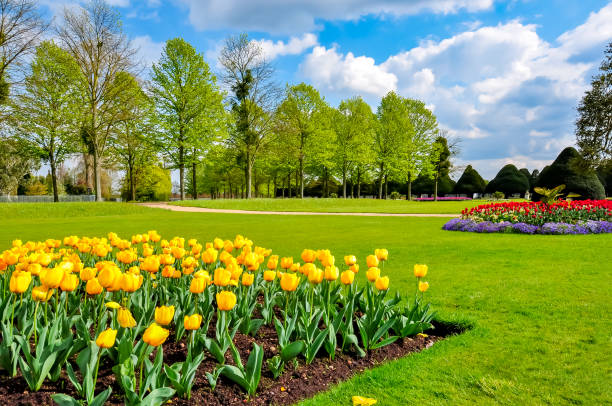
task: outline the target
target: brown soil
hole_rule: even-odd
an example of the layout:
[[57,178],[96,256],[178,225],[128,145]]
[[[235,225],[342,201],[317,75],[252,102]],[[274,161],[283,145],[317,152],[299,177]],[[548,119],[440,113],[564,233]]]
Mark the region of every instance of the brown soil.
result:
[[[430,347],[436,342],[450,335],[462,332],[453,325],[436,324],[435,334],[424,337],[405,338],[383,348],[370,352],[364,359],[354,354],[337,352],[335,360],[331,361],[325,356],[317,358],[312,364],[306,365],[301,358],[296,370],[290,363],[285,367],[285,371],[276,381],[267,367],[265,360],[277,352],[277,337],[274,328],[270,326],[263,326],[255,338],[237,333],[234,341],[245,363],[254,341],[263,346],[265,353],[261,380],[256,397],[249,399],[244,391],[237,385],[223,377],[218,378],[216,390],[212,392],[204,372],[213,370],[217,363],[209,353],[198,369],[192,391],[192,397],[189,401],[177,398],[172,399],[172,405],[289,405],[310,397],[334,384],[348,379],[355,374],[384,363]],[[73,387],[63,372],[61,378],[57,383],[45,382],[40,391],[34,393],[30,392],[23,377],[10,378],[5,375],[0,375],[0,405],[54,405],[50,395],[57,393],[65,393],[77,397]],[[108,405],[123,405],[122,393],[111,370],[112,364],[103,362],[100,367],[96,394],[110,385],[113,390]],[[175,343],[172,334],[164,345],[164,361],[169,364],[184,360],[186,356],[185,340]],[[229,350],[226,356],[227,363],[233,364]],[[211,330],[215,327],[211,322]]]

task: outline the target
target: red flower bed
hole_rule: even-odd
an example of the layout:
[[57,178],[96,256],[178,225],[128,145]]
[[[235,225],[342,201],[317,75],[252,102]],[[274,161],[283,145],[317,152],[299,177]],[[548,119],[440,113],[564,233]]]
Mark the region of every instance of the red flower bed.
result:
[[570,201],[561,200],[552,204],[545,204],[541,202],[505,202],[480,205],[471,209],[467,208],[461,211],[462,219],[473,219],[479,221],[522,223],[540,225],[550,222],[574,224],[588,220],[601,221],[612,221],[612,200],[592,200]]

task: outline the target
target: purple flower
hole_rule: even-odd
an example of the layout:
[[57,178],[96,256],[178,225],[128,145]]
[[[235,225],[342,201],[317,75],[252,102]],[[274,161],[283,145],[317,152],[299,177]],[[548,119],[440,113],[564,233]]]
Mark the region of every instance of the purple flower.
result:
[[509,232],[525,234],[575,235],[584,234],[612,233],[612,221],[597,221],[591,220],[579,222],[575,224],[555,222],[549,222],[540,226],[524,223],[512,223],[507,221],[497,222],[485,221],[477,222],[471,219],[465,219],[455,218],[444,224],[443,229],[449,231],[457,231],[486,233]]

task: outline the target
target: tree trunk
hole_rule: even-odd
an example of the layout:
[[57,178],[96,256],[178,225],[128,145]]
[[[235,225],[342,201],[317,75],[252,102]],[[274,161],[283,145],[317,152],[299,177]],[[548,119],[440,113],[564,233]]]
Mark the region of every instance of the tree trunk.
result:
[[287,176],[287,182],[288,194],[288,198],[291,198],[292,194],[291,185],[291,174],[290,172]]
[[438,174],[437,172],[435,176],[434,191],[434,201],[437,201],[438,199]]
[[378,197],[380,199],[382,199],[383,187],[383,177],[384,163],[381,163],[380,166],[379,184],[379,188]]
[[59,202],[59,198],[57,184],[56,166],[55,159],[52,151],[49,155],[49,159],[51,170],[52,182],[53,196],[54,202]]
[[408,176],[408,185],[407,196],[407,200],[411,201],[412,200],[411,195],[411,185],[412,181],[411,177],[411,173],[409,173]]
[[252,168],[251,157],[249,149],[247,147],[246,165],[247,163],[246,184],[246,198],[249,199],[253,196],[251,194],[252,172]]
[[[298,190],[299,174],[297,170],[296,171],[295,175],[296,191],[295,193],[297,198],[298,195]],[[302,199],[303,197],[303,195],[299,195],[301,196]]]
[[272,197],[276,198],[277,196],[277,178],[278,177],[274,176],[273,181],[273,192],[274,196]]
[[347,171],[346,167],[346,163],[343,163],[343,175],[342,173],[343,181],[343,198],[346,199],[347,197],[346,191],[347,187],[346,180],[346,171]]
[[184,171],[185,167],[184,160],[184,148],[181,144],[181,146],[179,146],[179,176],[180,200],[184,200],[185,199],[184,176]]
[[[302,154],[300,154],[300,158],[299,162],[300,162],[299,168],[300,184],[300,198],[304,199],[304,183],[303,185],[304,179],[304,171],[303,158]],[[297,171],[296,173],[296,187],[297,185]]]
[[95,200],[99,202],[102,201],[101,190],[101,165],[99,156],[96,148],[95,147],[93,152],[94,164],[94,171],[95,193],[96,197]]
[[129,177],[129,181],[130,197],[131,201],[135,201],[136,199],[135,186],[135,179],[133,166],[131,163],[128,165]]
[[92,177],[93,173],[92,169],[91,158],[90,154],[88,152],[84,152],[83,155],[84,168],[85,176],[85,185],[88,194],[92,194],[93,190],[93,181]]
[[357,198],[359,199],[361,196],[361,173],[360,168],[358,168],[357,179]]
[[197,165],[195,161],[192,164],[192,194],[193,200],[197,200],[198,199],[196,178],[197,172]]
[[354,199],[354,183],[355,182],[351,181],[351,199]]

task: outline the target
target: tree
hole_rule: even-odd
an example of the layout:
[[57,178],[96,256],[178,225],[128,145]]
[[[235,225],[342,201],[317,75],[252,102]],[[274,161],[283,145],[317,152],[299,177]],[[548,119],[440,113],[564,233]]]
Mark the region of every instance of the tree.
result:
[[520,172],[513,164],[507,164],[497,174],[494,179],[489,182],[484,191],[488,193],[502,192],[506,195],[516,194],[514,193],[525,194],[530,188],[529,178],[522,172]]
[[0,104],[6,103],[9,94],[12,71],[20,66],[23,59],[27,55],[35,48],[43,34],[48,27],[48,23],[44,22],[37,9],[37,2],[33,0],[0,0]]
[[475,193],[483,193],[486,186],[486,182],[476,170],[470,165],[468,165],[459,179],[456,184],[454,189],[454,193],[459,194],[465,194],[472,195]]
[[341,173],[342,177],[342,194],[345,199],[347,196],[347,174],[354,166],[358,172],[357,177],[358,184],[361,184],[361,172],[364,166],[370,162],[370,148],[373,141],[375,125],[375,117],[371,110],[370,106],[360,97],[354,97],[342,101],[339,105],[337,119],[332,120],[335,126],[336,138],[336,155]]
[[223,110],[222,96],[216,84],[216,79],[202,55],[196,52],[195,48],[181,38],[167,40],[159,62],[153,65],[152,91],[162,128],[160,135],[160,143],[165,154],[179,171],[180,198],[184,201],[185,195],[184,171],[189,163],[197,164],[198,159],[197,151],[205,148],[210,144],[211,136],[208,132],[211,122],[217,120],[219,116],[218,111]]
[[126,175],[127,196],[128,200],[136,200],[138,187],[137,183],[139,171],[146,166],[150,166],[152,162],[156,162],[157,145],[155,143],[154,135],[155,131],[154,108],[151,98],[147,96],[135,77],[127,73],[121,74],[130,76],[125,79],[128,83],[120,96],[124,101],[119,112],[121,119],[112,137],[110,144],[111,158]]
[[612,159],[612,41],[607,46],[604,59],[600,67],[600,73],[593,78],[591,84],[591,89],[586,92],[578,107],[579,116],[576,122],[576,131],[577,144],[587,163],[592,169]]
[[[562,184],[566,185],[565,192],[572,193],[580,195],[580,199],[605,199],[605,190],[594,171],[590,169],[585,169],[584,159],[577,150],[571,147],[566,147],[559,155],[551,165],[543,169],[535,185],[537,187],[552,189]],[[534,194],[533,198],[538,200],[538,196]]]
[[71,153],[76,152],[78,140],[76,138],[78,114],[78,109],[76,105],[77,97],[75,85],[77,78],[78,67],[73,57],[52,42],[43,42],[36,50],[34,59],[31,64],[30,73],[26,78],[24,92],[17,96],[15,111],[11,120],[21,136],[31,144],[41,158],[50,164],[54,202],[58,202],[57,165],[62,163]]
[[235,125],[230,135],[228,142],[244,155],[246,185],[246,197],[251,199],[252,170],[259,152],[264,143],[273,131],[275,106],[279,95],[278,89],[272,80],[274,70],[266,60],[263,50],[258,43],[249,40],[247,34],[228,37],[218,59],[224,69],[223,82],[234,92],[230,99]]
[[378,168],[378,198],[382,200],[383,194],[383,183],[386,179],[390,169],[396,167],[399,157],[399,152],[401,148],[403,134],[411,129],[411,124],[408,116],[406,113],[404,100],[394,92],[388,92],[382,99],[377,111],[377,123],[373,149],[376,156],[376,161]]
[[93,157],[95,192],[97,201],[102,199],[101,170],[107,143],[121,120],[119,112],[123,100],[120,96],[130,85],[129,75],[120,74],[132,71],[134,67],[135,50],[122,31],[119,15],[103,0],[93,0],[85,8],[72,11],[67,8],[64,9],[64,20],[57,30],[58,36],[64,48],[76,59],[79,69],[79,86],[81,93],[83,109],[81,127],[81,135]]
[[439,132],[437,118],[425,105],[422,101],[411,99],[404,99],[407,114],[410,125],[403,133],[400,150],[401,154],[398,164],[398,171],[401,175],[401,181],[406,180],[408,184],[407,199],[411,201],[411,192],[412,180],[420,173],[427,174],[433,170],[432,162],[429,158],[432,153],[433,143],[436,136]]
[[434,201],[437,201],[438,195],[438,187],[439,181],[450,173],[451,165],[450,159],[452,155],[451,150],[449,147],[448,139],[444,136],[438,136],[435,141],[431,154],[431,162],[433,166],[434,184]]
[[276,115],[279,127],[278,131],[286,134],[284,139],[287,144],[294,144],[299,164],[299,189],[300,197],[304,198],[304,162],[308,157],[312,141],[322,129],[322,115],[326,105],[324,100],[316,89],[312,86],[301,83],[300,84],[286,87],[285,98],[278,107]]

